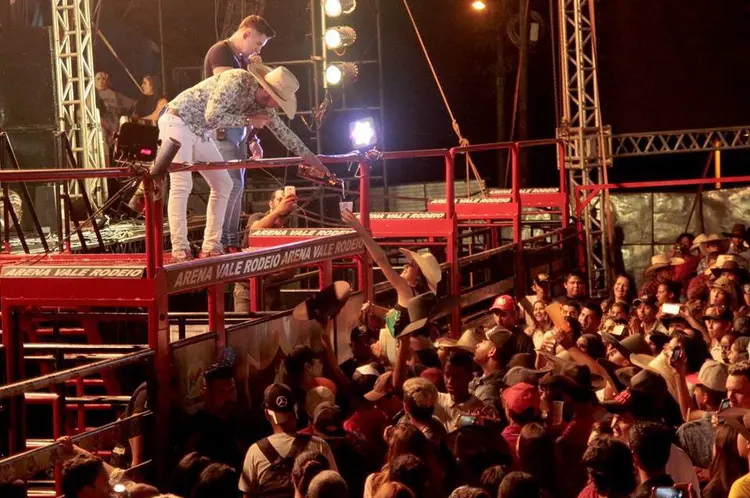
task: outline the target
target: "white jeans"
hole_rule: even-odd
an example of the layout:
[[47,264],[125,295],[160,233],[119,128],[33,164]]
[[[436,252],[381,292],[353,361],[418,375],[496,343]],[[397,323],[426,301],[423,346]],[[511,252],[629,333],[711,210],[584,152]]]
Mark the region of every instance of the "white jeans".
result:
[[[167,139],[173,138],[182,144],[174,160],[175,163],[188,164],[198,162],[222,162],[222,157],[214,141],[210,138],[204,138],[193,133],[180,118],[167,112],[158,120],[160,140],[165,143]],[[232,189],[232,181],[227,171],[200,171],[210,188],[210,193],[207,206],[206,222],[201,250],[205,253],[220,251],[222,247],[220,242],[221,232],[229,195]],[[170,187],[168,205],[168,214],[172,251],[176,255],[190,248],[187,233],[187,223],[186,216],[188,199],[193,185],[191,172],[170,173]]]

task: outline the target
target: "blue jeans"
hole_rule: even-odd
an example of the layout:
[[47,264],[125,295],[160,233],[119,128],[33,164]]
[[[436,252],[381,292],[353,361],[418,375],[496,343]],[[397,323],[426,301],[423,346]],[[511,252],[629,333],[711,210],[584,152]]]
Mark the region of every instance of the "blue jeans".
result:
[[[243,204],[244,182],[245,169],[232,169],[227,171],[232,181],[232,187],[226,209],[222,231],[221,242],[224,247],[233,246],[239,246],[240,236],[240,227],[239,227]],[[225,140],[215,140],[224,161],[247,160],[246,128],[227,128]]]

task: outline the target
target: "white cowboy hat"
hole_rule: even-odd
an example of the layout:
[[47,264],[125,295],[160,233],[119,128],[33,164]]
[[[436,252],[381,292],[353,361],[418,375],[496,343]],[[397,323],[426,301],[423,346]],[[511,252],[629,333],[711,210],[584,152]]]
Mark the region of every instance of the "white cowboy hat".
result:
[[651,265],[644,273],[645,276],[648,276],[655,271],[669,266],[677,266],[685,263],[684,259],[680,258],[673,258],[663,253],[652,256],[651,261]]
[[297,107],[297,102],[296,93],[299,89],[300,85],[298,80],[290,70],[282,66],[277,67],[273,69],[267,66],[260,64],[251,64],[248,68],[249,73],[254,76],[258,82],[271,96],[280,106],[289,119],[293,119],[296,113]]
[[702,233],[697,236],[696,236],[690,249],[692,251],[698,249],[700,249],[701,253],[704,253],[705,251],[704,247],[702,247],[702,244],[707,240],[707,236],[703,233]]
[[631,364],[641,369],[648,370],[661,376],[666,382],[668,390],[675,400],[678,400],[678,388],[675,374],[669,364],[669,360],[665,353],[663,352],[655,357],[650,355],[642,354],[631,354],[629,358]]
[[421,253],[414,252],[407,249],[401,248],[400,251],[412,264],[416,264],[425,278],[431,291],[437,294],[437,284],[442,280],[442,272],[436,258],[428,251]]
[[708,235],[701,243],[701,249],[705,251],[705,249],[708,243],[715,242],[722,242],[726,239],[717,233],[715,233]]

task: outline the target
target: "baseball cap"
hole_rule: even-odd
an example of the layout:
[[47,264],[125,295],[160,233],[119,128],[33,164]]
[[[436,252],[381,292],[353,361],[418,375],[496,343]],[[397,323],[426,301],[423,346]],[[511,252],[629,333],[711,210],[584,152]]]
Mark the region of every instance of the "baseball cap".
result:
[[505,312],[513,312],[516,306],[515,300],[512,296],[508,295],[500,295],[494,300],[493,304],[489,310],[499,310]]
[[279,424],[296,418],[295,409],[295,400],[293,392],[286,384],[278,383],[274,383],[267,387],[264,392],[264,406],[267,411],[270,412],[274,422]]
[[700,371],[696,374],[687,375],[687,381],[694,385],[702,385],[709,389],[720,392],[727,392],[726,385],[728,374],[728,370],[727,366],[719,362],[712,360],[706,360],[701,367]]
[[540,273],[535,276],[533,280],[535,284],[540,285],[549,285],[550,281],[550,276],[546,273]]
[[392,378],[393,372],[389,371],[380,375],[372,390],[364,395],[364,398],[370,401],[374,402],[379,400],[391,393],[393,390],[393,385]]
[[733,317],[731,312],[728,308],[724,307],[711,306],[706,309],[702,318],[704,320],[709,319],[716,320],[727,321],[731,322]]
[[316,408],[313,417],[313,425],[316,433],[332,437],[344,435],[345,433],[343,426],[344,419],[340,408],[333,403],[327,401],[319,404]]
[[325,402],[335,403],[336,396],[329,388],[322,386],[316,386],[306,392],[304,404],[305,412],[311,416],[313,415],[317,406]]
[[538,388],[532,385],[525,383],[518,383],[504,390],[502,396],[506,406],[511,412],[518,414],[522,413],[529,409],[533,409],[537,413],[540,409],[540,396]]
[[636,307],[642,305],[640,304],[645,304],[649,306],[656,307],[658,302],[657,297],[652,294],[647,294],[635,299],[632,304]]
[[500,349],[504,347],[513,337],[512,333],[506,328],[501,326],[497,326],[490,330],[485,333],[485,337],[493,343],[496,348]]

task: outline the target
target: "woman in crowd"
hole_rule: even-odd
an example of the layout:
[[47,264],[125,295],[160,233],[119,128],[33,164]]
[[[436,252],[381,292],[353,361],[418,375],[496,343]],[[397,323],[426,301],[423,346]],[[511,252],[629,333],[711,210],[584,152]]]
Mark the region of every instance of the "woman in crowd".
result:
[[609,298],[602,302],[601,306],[604,314],[606,315],[614,303],[620,303],[630,304],[632,302],[635,291],[635,286],[631,277],[625,274],[618,274],[611,290]]
[[546,310],[547,303],[541,300],[537,300],[533,305],[533,309],[532,316],[534,325],[531,327],[527,327],[525,332],[533,341],[535,349],[540,349],[542,345],[544,336],[545,333],[550,331],[554,328],[550,318]]
[[748,473],[748,461],[739,455],[737,441],[739,432],[729,424],[722,424],[717,428],[713,454],[713,458],[709,470],[710,480],[703,490],[702,498],[723,498],[727,497],[733,482],[742,476]]
[[386,327],[394,338],[409,324],[407,305],[410,299],[416,296],[430,291],[437,294],[437,286],[442,277],[440,266],[435,257],[429,252],[417,253],[403,248],[399,251],[406,257],[407,262],[400,274],[393,268],[385,252],[362,225],[352,212],[344,211],[342,215],[343,221],[356,231],[362,239],[367,250],[374,262],[381,270],[384,276],[397,292],[397,302],[392,311],[372,304],[368,305],[370,312],[385,319]]
[[156,77],[152,75],[145,75],[141,84],[141,89],[142,95],[138,100],[134,109],[133,118],[149,122],[149,124],[155,124],[164,107],[168,102],[162,90],[160,80]]
[[434,489],[439,489],[441,480],[438,465],[433,453],[433,448],[422,432],[411,424],[399,424],[386,429],[386,435],[388,450],[384,465],[380,472],[369,475],[365,482],[363,498],[369,498],[375,495],[381,486],[390,481],[388,463],[403,455],[412,454],[427,461],[430,469],[430,477],[429,488]]

